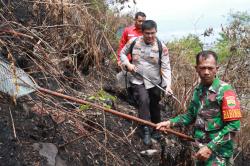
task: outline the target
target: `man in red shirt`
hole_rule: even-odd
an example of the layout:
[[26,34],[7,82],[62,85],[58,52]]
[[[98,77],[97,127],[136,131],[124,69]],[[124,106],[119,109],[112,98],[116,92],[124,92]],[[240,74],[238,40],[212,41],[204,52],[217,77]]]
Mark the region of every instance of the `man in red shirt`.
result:
[[[141,26],[144,21],[146,20],[146,16],[145,13],[141,12],[137,12],[135,15],[134,22],[135,20],[135,24],[131,26],[125,28],[123,32],[122,36],[120,40],[118,52],[118,63],[119,67],[121,65],[120,56],[120,52],[125,45],[131,38],[135,38],[139,36],[142,36]],[[131,60],[131,56],[129,54],[128,56],[129,60]]]

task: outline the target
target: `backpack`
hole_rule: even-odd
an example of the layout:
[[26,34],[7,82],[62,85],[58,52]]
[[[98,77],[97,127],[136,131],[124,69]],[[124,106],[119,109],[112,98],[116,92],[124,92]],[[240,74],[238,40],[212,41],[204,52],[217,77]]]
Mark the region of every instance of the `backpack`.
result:
[[[161,69],[161,63],[162,53],[163,47],[162,49],[162,44],[158,38],[157,37],[157,42],[159,53],[159,64]],[[133,59],[132,54],[135,43],[136,45],[137,38],[134,40],[133,41],[130,46],[129,51],[130,56],[131,54],[131,58],[130,62],[132,63]]]
[[[162,82],[162,78],[161,69],[161,65],[162,61],[161,63],[162,55],[162,53],[163,49],[161,41],[157,38],[155,39],[157,39],[157,43],[159,52],[159,62],[158,60],[160,71],[161,80],[160,85]],[[132,63],[133,59],[132,55],[133,49],[135,45],[138,38],[137,38],[134,40],[133,41],[130,46],[129,51],[130,56],[131,54],[131,58],[130,63]]]
[[[131,88],[128,87],[127,84],[128,86],[127,82],[128,84],[127,75],[127,70],[125,74],[124,77],[125,75],[125,80],[126,88],[128,96],[128,101],[131,105],[138,106],[138,104],[134,98],[134,96],[132,94]],[[159,53],[159,62],[158,62],[161,70],[161,65],[162,53],[163,47],[162,49],[162,44],[158,38],[157,37],[157,42]],[[132,55],[133,49],[135,45],[138,38],[136,38],[131,44],[129,49],[129,53],[131,56],[130,64],[131,62],[132,64],[133,59]],[[161,79],[161,83],[162,81],[162,77],[160,73]]]

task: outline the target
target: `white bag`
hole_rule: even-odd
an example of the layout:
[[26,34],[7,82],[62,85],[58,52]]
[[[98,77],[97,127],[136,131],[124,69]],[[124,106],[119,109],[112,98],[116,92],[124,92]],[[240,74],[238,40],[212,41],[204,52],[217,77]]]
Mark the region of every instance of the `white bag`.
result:
[[[131,77],[131,73],[129,72],[127,72],[123,70],[117,74],[116,73],[117,85],[119,88],[125,88],[130,87],[130,85],[129,81]],[[126,85],[127,82],[127,87]]]

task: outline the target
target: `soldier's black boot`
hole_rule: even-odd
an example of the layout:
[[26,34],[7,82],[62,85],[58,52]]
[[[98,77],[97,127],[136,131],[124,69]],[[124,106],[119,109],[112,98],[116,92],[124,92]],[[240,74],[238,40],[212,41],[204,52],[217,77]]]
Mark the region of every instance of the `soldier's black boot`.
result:
[[145,145],[151,145],[152,141],[151,143],[151,139],[150,128],[146,126],[144,126],[143,129],[143,141]]

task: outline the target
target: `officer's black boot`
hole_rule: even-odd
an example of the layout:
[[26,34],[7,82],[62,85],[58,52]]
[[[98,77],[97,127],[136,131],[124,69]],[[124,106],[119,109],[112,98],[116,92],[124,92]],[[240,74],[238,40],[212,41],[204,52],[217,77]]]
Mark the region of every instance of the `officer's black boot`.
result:
[[143,129],[143,141],[145,145],[151,145],[151,139],[150,128],[148,126],[144,126]]

